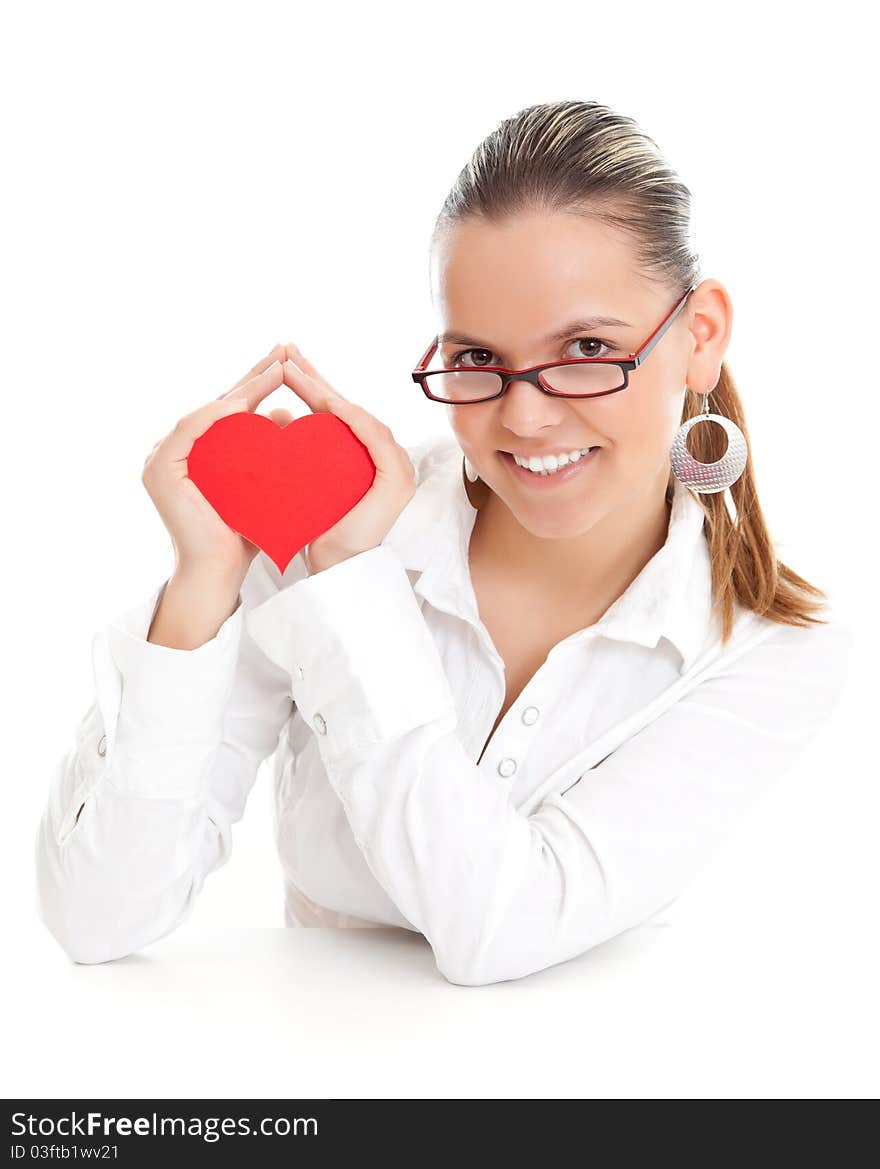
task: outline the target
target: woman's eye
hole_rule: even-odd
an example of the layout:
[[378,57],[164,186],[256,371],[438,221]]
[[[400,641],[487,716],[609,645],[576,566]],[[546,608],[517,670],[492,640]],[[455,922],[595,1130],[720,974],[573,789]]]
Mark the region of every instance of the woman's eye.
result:
[[[449,360],[449,366],[455,366],[461,364],[472,366],[478,366],[485,363],[478,360],[474,360],[472,355],[477,354],[489,354],[492,352],[485,349],[468,349],[455,353]],[[467,362],[460,359],[468,357]]]
[[[574,340],[570,343],[579,347],[578,351],[569,355],[573,358],[588,358],[605,357],[615,347],[599,338],[591,337],[582,337]],[[491,351],[483,348],[472,348],[456,352],[449,360],[448,367],[462,365],[477,367],[490,364],[489,360],[493,355]]]
[[[604,350],[609,351],[614,347],[598,338],[587,337],[577,339],[573,343],[579,346],[590,345],[594,345],[601,346]],[[592,358],[606,356],[606,353],[599,352],[598,350],[586,351],[582,349],[573,356],[577,357]]]

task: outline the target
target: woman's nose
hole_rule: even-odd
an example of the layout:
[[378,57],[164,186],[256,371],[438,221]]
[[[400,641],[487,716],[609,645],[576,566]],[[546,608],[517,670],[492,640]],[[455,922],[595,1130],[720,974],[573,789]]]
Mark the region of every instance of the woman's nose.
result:
[[504,422],[512,429],[523,427],[527,430],[532,429],[536,426],[556,424],[564,412],[564,399],[556,399],[525,379],[514,379],[509,383],[505,393],[500,400],[500,410]]

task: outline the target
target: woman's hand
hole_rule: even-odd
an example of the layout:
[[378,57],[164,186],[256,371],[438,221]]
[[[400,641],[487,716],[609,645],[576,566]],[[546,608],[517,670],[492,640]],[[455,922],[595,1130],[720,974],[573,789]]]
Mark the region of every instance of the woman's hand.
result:
[[225,582],[234,596],[259,550],[255,544],[227,526],[187,474],[187,460],[194,442],[219,419],[235,412],[254,411],[261,401],[283,384],[282,371],[286,354],[285,347],[279,343],[228,391],[180,418],[171,431],[156,443],[144,461],[142,482],[168,531],[175,554],[175,575]]
[[[282,365],[283,382],[301,398],[313,412],[331,412],[344,421],[367,448],[376,468],[375,478],[370,488],[354,507],[333,526],[307,546],[306,558],[310,573],[314,574],[381,544],[403,510],[416,492],[415,468],[406,450],[396,442],[390,429],[361,407],[341,397],[296,346],[290,343],[285,346],[285,358]],[[282,410],[272,410],[269,416],[281,426],[292,420],[292,415]]]

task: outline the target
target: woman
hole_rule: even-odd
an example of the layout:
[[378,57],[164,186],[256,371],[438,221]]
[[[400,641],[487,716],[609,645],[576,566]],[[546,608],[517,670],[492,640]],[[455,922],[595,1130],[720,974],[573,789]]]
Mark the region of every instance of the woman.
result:
[[[100,962],[127,954],[167,934],[187,917],[207,875],[230,858],[232,825],[241,817],[260,762],[275,751],[276,825],[289,925],[398,926],[424,933],[445,978],[468,986],[513,979],[561,962],[649,918],[675,900],[775,780],[791,767],[834,707],[846,677],[851,631],[819,615],[826,595],[778,560],[756,496],[741,402],[724,359],[733,323],[730,296],[717,280],[701,279],[689,238],[690,194],[633,121],[593,102],[564,101],[529,107],[501,124],[476,151],[445,202],[432,241],[432,290],[442,327],[412,375],[450,420],[453,436],[402,448],[385,425],[337,394],[294,345],[277,346],[228,393],[181,420],[147,457],[143,478],[175,545],[175,570],[169,580],[93,640],[97,695],[54,779],[36,843],[41,911],[50,930],[74,961]],[[279,573],[267,556],[224,524],[186,476],[186,457],[196,437],[229,411],[254,408],[284,382],[314,410],[334,411],[368,447],[377,469],[372,487],[348,514]],[[694,425],[711,395],[714,421]]]

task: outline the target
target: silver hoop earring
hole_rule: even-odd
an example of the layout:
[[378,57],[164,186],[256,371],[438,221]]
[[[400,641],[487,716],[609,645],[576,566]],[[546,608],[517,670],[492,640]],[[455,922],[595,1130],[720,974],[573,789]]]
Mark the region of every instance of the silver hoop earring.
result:
[[467,456],[464,456],[463,460],[464,470],[469,481],[473,483],[479,478],[478,474],[471,463]]
[[[678,480],[697,493],[715,493],[724,491],[740,477],[746,465],[748,452],[746,440],[742,431],[732,420],[721,415],[709,412],[708,400],[710,391],[705,391],[702,412],[684,422],[677,431],[670,452],[670,460],[673,472]],[[727,449],[722,457],[714,463],[706,464],[696,460],[687,447],[687,435],[694,426],[705,421],[717,422],[725,430],[728,440]]]

